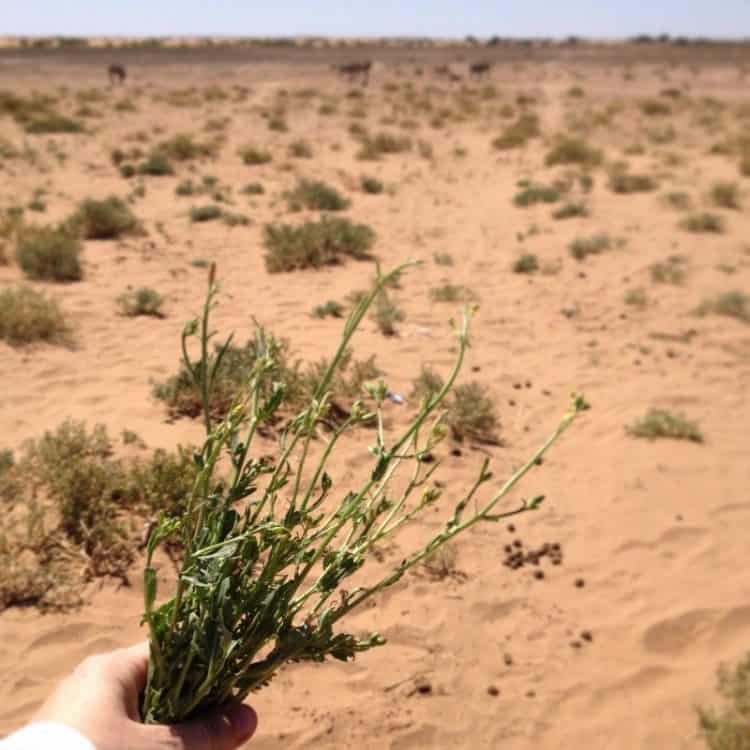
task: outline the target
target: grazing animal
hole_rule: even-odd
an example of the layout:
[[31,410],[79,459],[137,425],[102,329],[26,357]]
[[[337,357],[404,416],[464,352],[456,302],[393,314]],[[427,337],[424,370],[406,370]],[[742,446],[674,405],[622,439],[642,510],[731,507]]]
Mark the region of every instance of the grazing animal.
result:
[[486,61],[482,61],[480,62],[475,62],[470,65],[469,70],[470,74],[479,78],[489,73],[492,64]]
[[372,61],[359,61],[333,66],[341,74],[347,76],[350,82],[354,82],[359,77],[363,85],[369,85],[369,77],[372,66]]
[[108,72],[109,80],[111,85],[120,84],[124,84],[127,74],[125,67],[119,64],[111,64],[108,68]]

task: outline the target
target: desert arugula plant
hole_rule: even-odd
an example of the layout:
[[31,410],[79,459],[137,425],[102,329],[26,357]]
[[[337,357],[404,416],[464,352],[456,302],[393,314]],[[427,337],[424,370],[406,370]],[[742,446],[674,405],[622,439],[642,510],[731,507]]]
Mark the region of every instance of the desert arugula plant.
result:
[[[454,385],[468,345],[469,308],[454,329],[457,340],[456,362],[440,390],[424,398],[417,413],[400,435],[386,437],[383,414],[388,388],[382,380],[367,387],[375,405],[371,414],[357,401],[318,452],[312,438],[330,408],[330,390],[337,368],[367,310],[402,267],[378,277],[372,289],[352,308],[335,354],[330,359],[310,399],[280,434],[278,455],[257,459],[252,448],[253,440],[272,419],[285,394],[281,383],[269,383],[276,353],[273,341],[259,330],[259,340],[265,344],[246,383],[245,391],[220,422],[210,417],[211,392],[230,341],[210,353],[210,315],[218,295],[212,271],[202,316],[189,322],[183,332],[184,365],[201,391],[207,440],[194,456],[198,474],[179,518],[160,517],[148,541],[144,575],[145,621],[151,636],[148,680],[141,704],[145,722],[172,722],[224,701],[240,700],[269,681],[289,661],[346,660],[385,641],[377,632],[361,638],[337,629],[346,615],[401,579],[405,573],[459,534],[481,522],[492,522],[538,508],[543,498],[522,500],[509,510],[497,507],[587,405],[579,396],[554,432],[534,455],[487,498],[479,500],[478,491],[493,478],[486,458],[473,484],[453,508],[439,532],[380,579],[351,588],[343,584],[365,565],[373,548],[437,503],[441,493],[430,481],[439,463],[421,460],[443,437],[442,405]],[[359,424],[373,419],[376,425],[371,468],[359,485],[334,499],[334,483],[326,469],[342,438]],[[152,556],[163,539],[181,537],[184,551],[173,597],[157,606],[157,578]],[[187,351],[193,338],[199,339],[200,359],[193,359]],[[229,472],[219,479],[222,458]],[[406,482],[394,482],[406,471]]]

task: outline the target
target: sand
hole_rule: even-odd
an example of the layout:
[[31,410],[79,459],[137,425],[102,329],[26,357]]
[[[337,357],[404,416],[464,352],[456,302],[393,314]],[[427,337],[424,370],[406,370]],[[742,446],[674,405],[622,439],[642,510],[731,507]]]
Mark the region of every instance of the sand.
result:
[[[582,390],[594,406],[524,484],[523,495],[547,494],[542,511],[519,518],[514,534],[502,526],[477,527],[455,543],[455,564],[447,576],[413,573],[353,619],[353,628],[380,630],[389,644],[348,664],[290,667],[253,699],[261,727],[250,748],[413,748],[700,748],[694,705],[715,700],[715,670],[721,661],[736,661],[748,648],[750,580],[745,571],[749,520],[750,327],[729,317],[693,315],[702,300],[732,289],[750,290],[749,212],[709,208],[726,218],[727,232],[712,236],[679,230],[681,215],[662,199],[670,191],[687,191],[698,209],[708,209],[706,194],[716,179],[739,181],[750,204],[734,155],[709,154],[710,146],[742,128],[737,110],[747,92],[744,75],[737,67],[641,66],[596,68],[572,61],[496,68],[488,81],[498,89],[494,109],[524,93],[535,97],[544,135],[525,148],[500,153],[489,145],[507,123],[495,111],[430,128],[428,113],[398,115],[421,125],[408,135],[432,144],[432,160],[414,150],[375,162],[356,161],[348,111],[364,102],[368,127],[394,131],[387,99],[406,100],[385,85],[451,86],[407,66],[377,70],[363,100],[344,98],[351,87],[323,66],[181,64],[132,66],[126,87],[109,91],[101,66],[3,61],[0,88],[46,91],[99,88],[106,98],[90,105],[103,116],[89,119],[91,135],[25,136],[41,155],[37,167],[6,160],[0,182],[0,207],[27,203],[35,187],[47,187],[47,213],[30,216],[44,222],[65,218],[80,199],[132,190],[110,163],[109,152],[140,130],[153,142],[181,131],[203,136],[207,119],[230,118],[219,157],[165,178],[146,178],[146,195],[133,205],[147,235],[85,244],[85,280],[67,285],[33,284],[58,297],[76,328],[76,348],[0,346],[0,448],[12,448],[71,416],[118,433],[133,429],[151,449],[199,440],[199,422],[167,419],[163,405],[151,398],[151,383],[176,371],[182,325],[200,306],[206,271],[190,264],[199,257],[216,261],[224,292],[215,323],[245,341],[256,318],[289,341],[300,358],[311,361],[333,350],[341,323],[310,317],[311,307],[367,285],[373,266],[358,261],[322,270],[269,275],[263,266],[262,227],[269,220],[292,220],[280,195],[300,177],[323,178],[353,199],[347,216],[370,224],[379,235],[375,253],[386,267],[411,257],[425,261],[393,295],[407,315],[396,337],[383,338],[369,319],[354,343],[358,357],[375,353],[393,391],[407,395],[422,363],[446,369],[454,351],[447,323],[457,305],[430,301],[430,289],[448,282],[470,286],[482,303],[464,376],[487,385],[499,410],[503,446],[442,445],[446,502],[469,484],[484,455],[490,455],[498,482],[552,431],[573,390]],[[0,732],[10,732],[29,718],[53,685],[85,655],[140,640],[141,589],[135,567],[130,588],[104,579],[89,584],[85,606],[60,615],[13,607],[0,614]],[[621,160],[659,180],[657,192],[618,196],[606,188],[606,169],[595,169],[588,216],[555,222],[548,204],[521,209],[511,203],[520,179],[549,182],[566,170],[544,167],[544,155],[567,114],[603,108],[617,99],[624,110],[588,136],[610,161]],[[189,223],[188,210],[203,199],[174,197],[177,182],[207,174],[234,188],[235,209],[252,219],[249,227]],[[699,422],[706,442],[635,440],[625,430],[651,407],[669,408]],[[534,566],[508,570],[503,547],[518,538],[528,546],[557,542],[564,552],[564,565],[543,564],[544,580],[533,578]],[[122,318],[114,301],[129,285],[153,287],[166,297],[165,319]],[[174,89],[248,86],[248,97],[184,108],[167,105],[163,96]],[[669,87],[682,88],[693,102],[664,120],[640,116],[637,101]],[[578,263],[568,254],[569,241],[598,232],[626,240],[620,247]],[[648,267],[672,255],[685,256],[686,280],[679,286],[653,283]],[[437,516],[401,535],[386,559],[392,563],[437,527]],[[357,473],[368,437],[365,433],[332,469],[343,481]],[[271,132],[262,114],[285,88],[288,133]],[[258,167],[243,166],[236,149],[249,140],[272,150],[274,161]],[[720,100],[719,124],[697,124],[694,102],[706,95]],[[305,87],[340,99],[338,115],[318,115],[320,99],[293,96]],[[537,253],[544,271],[530,276],[510,272],[520,252]],[[649,143],[644,130],[672,123],[677,137],[667,145]],[[311,142],[313,160],[288,158],[287,145],[299,137]],[[369,196],[357,189],[361,174],[378,176],[389,190]],[[2,117],[0,135],[21,147],[25,137],[10,118]],[[2,288],[23,279],[14,263],[0,269]],[[649,302],[642,308],[624,303],[627,291],[644,288]],[[250,198],[238,194],[243,183],[262,181],[267,194]],[[404,424],[414,406],[390,407],[393,424]],[[114,112],[112,102],[131,97],[137,112]],[[451,253],[453,267],[435,264],[434,253]],[[52,141],[68,155],[60,164],[48,149]],[[573,84],[585,89],[582,100],[565,95]],[[635,142],[645,153],[623,154]]]

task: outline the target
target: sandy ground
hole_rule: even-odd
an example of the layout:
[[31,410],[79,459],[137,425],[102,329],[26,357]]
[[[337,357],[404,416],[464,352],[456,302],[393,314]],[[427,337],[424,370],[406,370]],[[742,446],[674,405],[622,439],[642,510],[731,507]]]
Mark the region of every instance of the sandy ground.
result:
[[[199,440],[198,422],[166,420],[163,405],[151,398],[151,383],[176,371],[181,326],[200,306],[206,271],[190,264],[199,257],[217,261],[224,292],[215,323],[245,339],[256,316],[309,361],[331,351],[341,323],[311,318],[311,307],[366,285],[373,266],[354,262],[325,270],[269,275],[264,268],[261,235],[264,222],[290,218],[280,194],[304,176],[327,180],[353,199],[348,215],[378,231],[376,253],[386,267],[410,257],[426,261],[394,294],[407,316],[396,337],[385,339],[368,320],[354,344],[359,357],[375,353],[393,390],[407,394],[422,362],[445,369],[454,347],[446,324],[456,305],[430,302],[430,289],[450,281],[471,287],[482,301],[465,374],[489,387],[501,416],[503,447],[463,446],[461,457],[445,454],[446,502],[469,484],[485,452],[491,455],[498,480],[533,450],[555,426],[572,390],[583,390],[594,406],[526,482],[523,495],[547,494],[542,511],[522,518],[514,535],[502,527],[477,527],[456,543],[455,573],[439,580],[416,572],[353,619],[355,628],[376,628],[390,643],[350,663],[290,668],[253,700],[262,720],[253,748],[571,748],[700,748],[693,706],[714,700],[715,667],[746,652],[750,627],[750,579],[745,570],[749,523],[750,327],[732,318],[692,315],[700,301],[732,289],[750,290],[750,221],[747,210],[710,209],[726,218],[724,235],[691,234],[677,228],[682,215],[663,200],[665,192],[687,191],[698,209],[707,209],[707,192],[717,179],[738,181],[750,202],[734,156],[708,153],[711,145],[741,131],[746,79],[736,67],[642,67],[597,69],[563,63],[505,67],[490,77],[498,96],[481,102],[482,112],[430,128],[431,113],[409,111],[416,96],[387,84],[439,87],[434,103],[450,109],[458,88],[411,71],[378,70],[363,99],[346,99],[350,87],[322,67],[306,71],[277,64],[221,68],[183,65],[133,70],[126,88],[109,91],[99,68],[26,68],[9,62],[0,67],[0,88],[54,93],[64,85],[72,112],[77,91],[97,87],[104,98],[93,103],[88,135],[25,136],[10,118],[0,118],[0,135],[21,148],[25,139],[40,153],[34,166],[6,160],[0,174],[0,207],[28,203],[35,188],[47,188],[45,222],[63,218],[83,198],[131,191],[110,162],[109,152],[143,130],[151,143],[181,131],[204,137],[207,119],[229,118],[219,156],[169,178],[145,178],[146,194],[133,205],[148,235],[85,245],[85,280],[69,285],[38,284],[58,298],[76,326],[77,347],[10,348],[0,342],[0,448],[15,446],[70,417],[105,424],[112,435],[132,429],[152,448]],[[62,615],[13,608],[0,614],[0,731],[11,731],[27,720],[54,683],[85,655],[141,639],[138,572],[130,589],[96,581],[84,608]],[[511,203],[520,179],[549,182],[566,170],[543,166],[547,148],[570,114],[587,120],[614,101],[623,109],[587,136],[611,161],[624,160],[659,180],[657,192],[619,196],[607,189],[606,168],[595,169],[588,217],[555,222],[549,205],[519,208]],[[189,223],[188,210],[201,199],[175,197],[179,180],[208,174],[234,189],[234,208],[252,219],[247,227]],[[368,128],[395,131],[404,119],[419,123],[409,135],[432,145],[432,159],[414,150],[375,162],[358,162],[348,112],[360,105]],[[706,443],[636,440],[624,430],[652,406],[669,408],[699,422]],[[521,92],[534,97],[544,136],[522,149],[500,152],[489,145],[506,124],[497,111]],[[503,547],[518,537],[529,546],[558,541],[564,551],[564,566],[545,566],[545,579],[503,567]],[[164,320],[120,317],[114,299],[129,286],[154,286],[167,300]],[[249,86],[248,97],[177,108],[164,100],[170,90],[192,88]],[[614,250],[578,263],[566,251],[569,241],[601,231],[626,241]],[[668,119],[643,117],[639,100],[671,86],[687,92]],[[653,283],[648,267],[672,255],[685,256],[686,280],[679,286]],[[236,149],[249,140],[272,150],[274,161],[258,167],[243,166]],[[262,116],[283,90],[289,133],[271,132]],[[401,535],[388,558],[392,563],[437,526],[428,522]],[[344,479],[357,473],[367,435],[332,470]],[[545,271],[529,276],[510,272],[520,252],[536,252]],[[389,189],[376,197],[358,191],[360,174],[379,176]],[[286,146],[299,137],[311,142],[314,160],[290,159]],[[677,137],[666,145],[651,143],[646,132],[672,124]],[[264,183],[266,194],[248,199],[237,191],[251,179]],[[720,101],[712,122],[699,121],[705,95]],[[625,304],[625,293],[640,287],[647,293],[645,308]],[[337,115],[319,115],[320,96],[339,99]],[[22,280],[19,268],[0,267],[2,287]],[[412,406],[392,407],[393,424],[404,424]],[[115,112],[113,101],[132,98],[137,112]],[[454,266],[436,265],[434,253],[451,253]],[[565,95],[573,84],[585,90],[583,99]],[[294,95],[305,87],[319,92],[312,99]],[[624,154],[635,143],[644,153]]]

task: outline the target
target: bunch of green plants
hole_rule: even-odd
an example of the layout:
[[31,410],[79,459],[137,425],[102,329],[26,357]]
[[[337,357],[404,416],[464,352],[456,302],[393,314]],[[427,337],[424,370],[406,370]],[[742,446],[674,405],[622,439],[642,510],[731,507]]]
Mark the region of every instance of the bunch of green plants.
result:
[[[161,516],[148,539],[144,574],[145,622],[149,628],[150,654],[148,678],[140,709],[145,722],[174,722],[226,701],[239,701],[269,682],[287,662],[322,662],[331,657],[345,661],[386,641],[376,632],[360,638],[340,628],[345,616],[402,578],[405,573],[459,534],[482,522],[491,522],[539,508],[543,497],[521,500],[508,509],[499,505],[587,405],[577,396],[557,428],[537,452],[498,487],[481,496],[493,478],[486,458],[467,492],[452,503],[441,529],[425,544],[404,557],[390,572],[350,586],[349,579],[366,567],[374,548],[440,502],[441,492],[432,478],[441,462],[423,460],[446,435],[441,406],[452,389],[466,354],[471,308],[454,327],[457,343],[456,362],[439,390],[423,399],[416,414],[398,435],[386,435],[383,417],[389,389],[381,379],[366,386],[374,408],[355,400],[346,417],[320,444],[318,427],[328,419],[334,377],[368,308],[404,266],[378,277],[372,289],[353,306],[335,354],[323,364],[315,391],[280,433],[277,453],[260,457],[252,442],[274,419],[284,399],[285,386],[274,378],[279,350],[274,340],[258,328],[259,354],[242,391],[221,421],[211,418],[211,398],[229,342],[210,352],[210,315],[218,295],[212,268],[203,315],[189,322],[183,333],[184,366],[201,393],[207,439],[194,455],[197,476],[180,517]],[[358,482],[338,489],[327,469],[346,435],[365,421],[375,424],[370,466]],[[154,554],[164,539],[180,537],[183,549],[174,595],[159,604]],[[188,343],[197,338],[199,358],[190,356]]]

